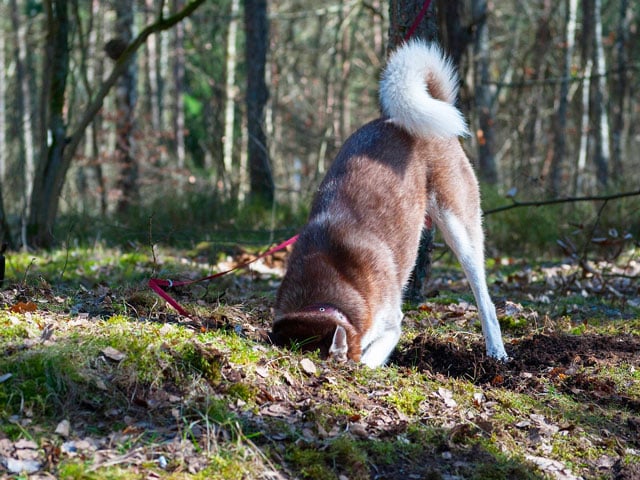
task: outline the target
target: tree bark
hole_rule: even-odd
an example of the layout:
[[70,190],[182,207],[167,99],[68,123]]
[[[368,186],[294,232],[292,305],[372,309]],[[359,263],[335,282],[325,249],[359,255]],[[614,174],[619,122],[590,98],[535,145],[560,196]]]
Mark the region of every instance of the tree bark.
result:
[[563,178],[563,168],[566,146],[566,127],[568,108],[569,81],[571,74],[571,70],[575,40],[577,0],[567,0],[565,19],[565,40],[564,63],[562,77],[558,99],[558,107],[554,123],[554,149],[549,172],[548,183],[548,192],[551,196],[555,197],[560,194]]
[[229,198],[234,197],[233,166],[236,99],[236,91],[237,89],[235,79],[237,59],[237,43],[238,17],[240,6],[240,0],[231,0],[230,18],[227,35],[225,85],[225,103],[223,153],[223,164],[224,168],[223,177],[226,189],[226,193]]
[[[180,23],[176,25],[174,33],[174,44],[173,49],[174,53],[173,70],[174,83],[173,104],[173,125],[175,152],[178,168],[182,170],[186,165],[185,128],[184,94],[185,72],[184,35],[184,26]],[[173,0],[173,10],[177,11],[182,8],[183,0]]]
[[495,146],[493,122],[494,116],[494,100],[491,90],[489,69],[490,55],[489,36],[487,18],[489,11],[487,0],[473,0],[473,17],[476,30],[474,45],[474,81],[475,101],[478,119],[477,141],[478,145],[478,174],[483,181],[491,185],[496,185],[498,181],[498,171],[494,154]]
[[[135,153],[135,142],[134,138],[135,122],[135,113],[137,98],[136,82],[137,78],[137,68],[134,56],[128,63],[127,67],[118,80],[115,92],[116,116],[116,144],[115,157],[119,170],[119,174],[116,186],[118,192],[117,213],[126,214],[132,206],[138,203],[139,199],[138,172],[139,168]],[[131,0],[117,0],[116,5],[116,29],[117,39],[125,46],[129,45],[133,37],[133,26],[134,6]]]
[[41,160],[34,179],[31,197],[31,207],[27,229],[27,241],[35,247],[49,245],[53,237],[53,206],[57,204],[60,191],[55,188],[57,181],[61,183],[61,175],[64,162],[64,150],[66,146],[66,125],[64,119],[64,107],[66,82],[69,66],[69,51],[68,46],[69,20],[66,0],[47,0],[43,2],[47,21],[46,45],[42,72],[43,76],[40,117],[40,152]]
[[587,162],[589,141],[590,134],[589,123],[590,113],[589,102],[591,86],[592,66],[592,61],[590,57],[583,69],[584,78],[582,82],[582,97],[581,102],[582,110],[579,151],[578,151],[574,185],[574,195],[581,195],[584,191],[585,171]]
[[[6,81],[0,81],[0,245],[11,240],[11,233],[5,213],[3,191],[2,187],[4,183],[6,175],[6,164],[7,160],[6,155],[8,148],[6,137]],[[5,34],[4,30],[0,32],[0,68],[6,71],[5,42]]]
[[268,42],[268,29],[267,6],[266,0],[244,0],[244,19],[246,36],[245,43],[245,54],[247,74],[246,107],[247,107],[248,155],[250,182],[250,200],[270,204],[274,201],[275,191],[264,127],[264,115],[265,105],[268,99],[268,92],[265,80],[265,70]]
[[31,190],[35,174],[35,164],[34,129],[32,119],[32,98],[27,57],[27,22],[20,19],[18,6],[16,0],[10,0],[11,19],[14,35],[14,51],[16,70],[16,81],[20,89],[20,94],[16,99],[16,107],[19,113],[21,122],[18,127],[19,135],[20,156],[23,161],[22,196],[21,239],[23,247],[27,249],[27,219],[31,210]]
[[597,77],[595,84],[594,101],[594,112],[596,127],[595,131],[594,154],[594,160],[596,167],[596,176],[598,183],[602,189],[606,189],[608,182],[610,156],[610,133],[607,108],[606,62],[603,45],[602,18],[602,4],[601,0],[595,0],[594,7],[594,66],[596,71]]
[[[7,82],[3,79],[0,83],[0,186],[5,180],[7,169],[7,153],[9,145],[7,143],[7,110],[6,106],[7,92]],[[0,31],[0,68],[3,72],[7,71],[6,56],[5,52],[6,44],[6,32],[3,27]]]
[[628,68],[628,55],[627,51],[630,35],[631,13],[628,0],[620,0],[619,20],[615,46],[617,61],[617,76],[615,81],[613,110],[612,151],[612,164],[611,175],[613,180],[618,181],[623,178],[623,141],[625,126],[624,110],[629,88],[627,68]]
[[[388,47],[389,51],[391,51],[404,42],[415,20],[425,4],[424,0],[390,0],[389,13],[389,22],[390,20]],[[437,41],[438,35],[435,6],[433,2],[423,19],[412,34],[412,38],[420,38],[428,42]]]

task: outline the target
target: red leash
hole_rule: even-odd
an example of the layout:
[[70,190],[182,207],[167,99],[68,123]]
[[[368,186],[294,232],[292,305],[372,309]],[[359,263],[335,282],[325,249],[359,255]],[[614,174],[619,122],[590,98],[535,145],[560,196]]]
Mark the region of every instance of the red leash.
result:
[[413,36],[417,28],[423,19],[430,6],[431,0],[425,0],[425,1],[420,11],[416,17],[413,23],[405,36],[404,40],[407,41]]
[[217,278],[225,275],[239,269],[244,268],[256,261],[266,257],[278,251],[283,249],[292,244],[297,240],[299,235],[296,235],[261,254],[252,260],[238,265],[231,269],[194,280],[182,281],[175,281],[167,279],[151,278],[148,282],[148,286],[153,290],[183,316],[192,317],[192,315],[186,310],[162,288],[174,287],[188,285]]

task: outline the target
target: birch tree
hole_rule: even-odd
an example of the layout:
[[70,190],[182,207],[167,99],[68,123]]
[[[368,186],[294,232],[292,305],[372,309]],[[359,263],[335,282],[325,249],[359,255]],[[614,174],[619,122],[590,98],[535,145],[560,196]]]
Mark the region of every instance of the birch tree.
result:
[[224,125],[223,152],[223,162],[224,170],[223,174],[228,196],[233,197],[233,172],[234,136],[235,124],[236,94],[237,88],[236,83],[237,45],[238,23],[238,18],[240,7],[240,0],[231,0],[230,13],[230,18],[227,35],[225,85],[225,102]]
[[595,132],[594,151],[594,160],[596,168],[596,178],[601,188],[606,188],[608,184],[608,180],[610,156],[610,133],[607,106],[607,93],[606,62],[603,45],[602,16],[602,0],[594,0],[594,17],[593,21],[594,29],[594,44],[593,51],[594,57],[593,62],[597,75],[595,84],[594,101]]

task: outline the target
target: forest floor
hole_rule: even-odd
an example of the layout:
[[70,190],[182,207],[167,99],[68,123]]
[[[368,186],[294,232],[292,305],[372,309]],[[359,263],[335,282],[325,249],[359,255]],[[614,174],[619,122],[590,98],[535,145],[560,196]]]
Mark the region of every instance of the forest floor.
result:
[[375,370],[351,363],[336,363],[274,347],[267,342],[274,296],[284,268],[284,252],[255,263],[252,267],[210,282],[174,289],[170,292],[194,314],[192,319],[178,315],[145,286],[149,277],[196,278],[251,258],[253,253],[237,249],[219,257],[205,243],[187,252],[131,245],[127,252],[98,246],[33,255],[17,254],[7,257],[7,278],[0,294],[0,478],[43,479],[294,479],[519,479],[640,479],[640,262],[630,254],[614,263],[592,263],[589,272],[567,261],[533,263],[504,258],[489,260],[489,279],[511,361],[502,364],[485,357],[476,308],[459,268],[445,255],[436,261],[427,301],[407,306],[403,337],[387,366]]

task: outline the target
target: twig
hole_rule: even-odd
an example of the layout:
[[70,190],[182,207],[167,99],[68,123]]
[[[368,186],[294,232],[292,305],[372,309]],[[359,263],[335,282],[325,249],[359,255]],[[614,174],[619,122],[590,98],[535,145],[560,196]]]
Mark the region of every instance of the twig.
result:
[[484,216],[509,210],[514,208],[525,207],[535,207],[555,204],[580,202],[585,201],[603,201],[607,202],[612,200],[634,196],[640,196],[640,190],[625,192],[610,195],[575,197],[569,197],[535,201],[520,202],[514,199],[512,200],[512,204],[502,206],[483,211]]

